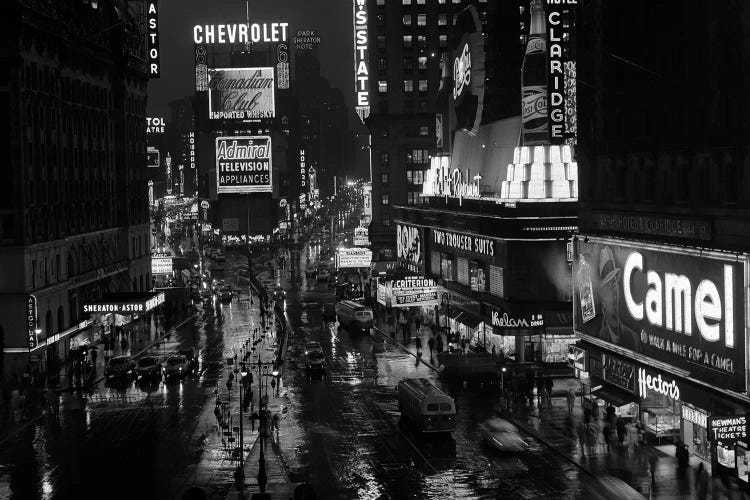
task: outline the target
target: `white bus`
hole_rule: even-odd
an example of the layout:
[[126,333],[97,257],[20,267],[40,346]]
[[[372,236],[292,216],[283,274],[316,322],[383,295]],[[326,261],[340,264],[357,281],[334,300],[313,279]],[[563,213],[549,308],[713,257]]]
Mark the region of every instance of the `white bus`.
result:
[[397,387],[399,408],[403,419],[411,424],[419,431],[425,433],[450,433],[456,429],[456,408],[454,400],[443,392],[426,378],[408,378],[400,381]]
[[361,330],[368,333],[373,325],[373,314],[371,309],[357,302],[350,300],[345,300],[336,303],[336,314],[340,325],[350,330]]

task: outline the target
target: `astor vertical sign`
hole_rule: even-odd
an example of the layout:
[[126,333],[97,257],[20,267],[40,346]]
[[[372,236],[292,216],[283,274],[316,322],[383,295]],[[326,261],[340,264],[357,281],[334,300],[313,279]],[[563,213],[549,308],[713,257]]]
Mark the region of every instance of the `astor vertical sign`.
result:
[[157,1],[149,1],[147,9],[147,22],[148,26],[147,31],[147,47],[148,53],[149,75],[152,78],[160,78],[159,44],[158,25],[158,14]]
[[356,111],[363,121],[369,114],[370,106],[369,99],[369,61],[368,38],[368,27],[367,0],[353,0],[354,44],[355,79]]
[[29,294],[26,299],[26,316],[27,324],[28,346],[29,350],[35,349],[38,345],[38,340],[36,331],[38,323],[38,317],[37,300],[34,295]]

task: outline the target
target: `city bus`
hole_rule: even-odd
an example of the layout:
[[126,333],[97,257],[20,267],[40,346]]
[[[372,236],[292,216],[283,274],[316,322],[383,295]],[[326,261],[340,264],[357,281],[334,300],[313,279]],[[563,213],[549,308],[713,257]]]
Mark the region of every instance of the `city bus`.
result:
[[450,433],[456,429],[456,408],[454,400],[443,392],[426,378],[407,378],[401,380],[397,385],[399,407],[403,420],[411,424],[419,431],[425,433]]
[[337,303],[335,307],[338,321],[340,325],[350,330],[361,330],[368,333],[373,325],[373,314],[371,309],[355,301],[349,300],[345,300]]

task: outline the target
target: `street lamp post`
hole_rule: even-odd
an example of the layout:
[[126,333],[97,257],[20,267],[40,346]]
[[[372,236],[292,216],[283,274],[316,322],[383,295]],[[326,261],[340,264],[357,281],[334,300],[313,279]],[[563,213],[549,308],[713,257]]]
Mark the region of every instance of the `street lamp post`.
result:
[[244,403],[243,401],[244,381],[247,374],[247,370],[243,362],[241,366],[239,385],[240,404],[239,421],[239,463],[236,475],[238,489],[242,495],[242,491],[244,488],[244,444],[243,421],[243,407]]

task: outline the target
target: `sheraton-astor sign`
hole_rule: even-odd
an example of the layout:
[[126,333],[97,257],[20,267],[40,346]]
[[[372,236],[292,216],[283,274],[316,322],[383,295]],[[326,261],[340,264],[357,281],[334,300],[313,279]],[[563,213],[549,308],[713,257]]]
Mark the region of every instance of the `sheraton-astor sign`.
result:
[[747,273],[747,256],[689,249],[684,247],[628,242],[606,238],[578,236],[575,240],[575,256],[573,264],[574,294],[574,324],[577,332],[625,348],[690,372],[691,377],[719,386],[739,390],[745,390],[745,304],[744,289]]

